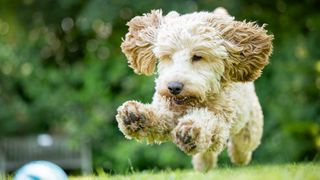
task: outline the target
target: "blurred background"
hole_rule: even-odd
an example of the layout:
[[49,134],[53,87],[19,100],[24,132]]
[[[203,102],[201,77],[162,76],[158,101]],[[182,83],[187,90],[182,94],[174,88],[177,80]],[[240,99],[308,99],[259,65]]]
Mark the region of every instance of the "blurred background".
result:
[[[153,146],[126,140],[117,127],[115,120],[116,108],[127,100],[135,99],[144,102],[150,102],[154,89],[154,77],[139,76],[133,73],[120,49],[121,39],[127,31],[126,22],[135,16],[160,8],[166,13],[174,9],[181,14],[196,11],[211,11],[222,5],[238,20],[256,21],[261,25],[266,22],[268,31],[275,36],[273,55],[261,78],[256,81],[256,89],[265,114],[264,134],[262,144],[254,154],[253,164],[287,163],[313,161],[319,161],[320,139],[320,1],[316,0],[201,0],[166,0],[152,1],[130,0],[92,0],[88,1],[72,0],[0,0],[0,138],[2,142],[1,155],[8,165],[10,159],[8,153],[10,138],[35,137],[40,146],[44,136],[44,146],[50,147],[50,137],[66,137],[66,143],[79,151],[85,142],[87,160],[95,173],[102,170],[113,173],[124,173],[132,170],[137,171],[147,169],[158,170],[162,169],[191,168],[190,158],[171,143]],[[230,162],[225,151],[220,158],[219,165],[228,166]],[[17,149],[22,150],[26,145]]]

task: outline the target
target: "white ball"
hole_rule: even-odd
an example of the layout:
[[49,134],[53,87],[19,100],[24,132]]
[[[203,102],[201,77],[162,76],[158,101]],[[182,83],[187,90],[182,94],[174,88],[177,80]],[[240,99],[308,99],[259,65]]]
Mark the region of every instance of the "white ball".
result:
[[53,163],[46,161],[33,161],[29,163],[18,169],[16,175],[14,176],[14,180],[36,180],[34,179],[41,180],[67,180],[67,176],[65,172],[58,166]]

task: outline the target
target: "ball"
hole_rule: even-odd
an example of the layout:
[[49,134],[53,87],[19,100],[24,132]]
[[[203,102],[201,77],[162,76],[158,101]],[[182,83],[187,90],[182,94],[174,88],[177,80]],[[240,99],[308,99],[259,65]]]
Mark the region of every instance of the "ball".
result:
[[26,164],[19,169],[17,171],[15,177],[14,175],[14,180],[63,180],[67,180],[67,176],[65,172],[58,166],[55,164],[48,161],[33,161],[31,162]]

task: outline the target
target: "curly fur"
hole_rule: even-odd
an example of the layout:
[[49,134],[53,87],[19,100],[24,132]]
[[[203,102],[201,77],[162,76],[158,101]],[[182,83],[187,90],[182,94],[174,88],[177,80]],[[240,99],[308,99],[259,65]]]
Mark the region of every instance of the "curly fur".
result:
[[[199,12],[183,15],[173,11],[163,17],[161,10],[154,10],[147,14],[133,18],[128,24],[129,30],[121,46],[122,50],[127,57],[129,64],[137,74],[153,75],[157,65],[156,91],[151,104],[145,104],[135,101],[128,101],[118,108],[117,121],[120,129],[127,138],[133,138],[139,140],[145,140],[149,143],[159,143],[165,141],[172,141],[184,152],[193,156],[192,162],[196,170],[207,170],[216,166],[218,155],[226,146],[232,162],[236,164],[249,164],[253,151],[258,147],[262,135],[263,117],[261,108],[252,82],[260,76],[263,68],[268,64],[268,59],[272,51],[272,35],[268,35],[265,29],[252,22],[236,21],[222,8],[218,8],[213,12]],[[173,95],[167,87],[169,82],[179,82],[183,84],[183,89],[178,95]],[[194,56],[201,57],[199,61],[192,61]]]
[[125,39],[121,46],[123,53],[127,56],[130,67],[134,69],[135,72],[139,74],[141,73],[146,75],[150,75],[154,72],[155,66],[157,60],[152,51],[158,27],[160,26],[162,19],[162,10],[154,10],[150,12],[152,13],[144,14],[144,16],[139,16],[134,18],[126,24],[129,26],[129,31],[126,35]]

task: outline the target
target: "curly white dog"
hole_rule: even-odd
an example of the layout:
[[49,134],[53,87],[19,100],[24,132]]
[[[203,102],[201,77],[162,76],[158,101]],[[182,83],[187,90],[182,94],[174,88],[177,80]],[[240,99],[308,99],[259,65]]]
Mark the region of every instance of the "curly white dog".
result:
[[135,17],[128,23],[129,31],[126,35],[121,47],[128,60],[130,66],[139,74],[152,75],[157,65],[158,75],[156,82],[156,91],[151,104],[145,104],[135,101],[128,101],[118,108],[118,113],[116,117],[120,129],[127,138],[133,138],[139,140],[145,140],[149,143],[156,143],[171,140],[184,152],[193,156],[193,165],[196,170],[207,170],[216,166],[218,154],[227,146],[232,163],[238,164],[248,164],[251,159],[252,153],[260,143],[263,127],[263,114],[252,82],[260,76],[262,70],[268,63],[268,59],[272,51],[273,35],[268,35],[265,29],[251,22],[236,21],[222,8],[218,8],[213,12],[198,12],[184,15],[180,15],[176,12],[171,12],[164,16],[161,10],[154,10],[150,13]]

